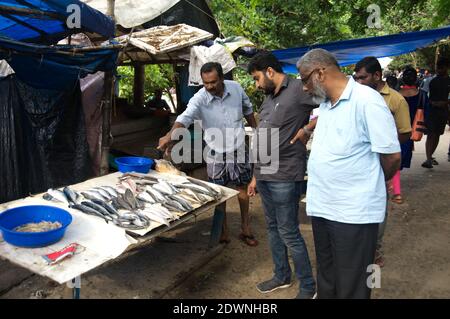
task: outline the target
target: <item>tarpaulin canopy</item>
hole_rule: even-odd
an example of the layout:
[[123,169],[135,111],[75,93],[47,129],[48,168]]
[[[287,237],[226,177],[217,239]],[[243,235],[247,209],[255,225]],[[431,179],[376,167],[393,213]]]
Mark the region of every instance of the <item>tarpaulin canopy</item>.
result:
[[[115,7],[114,12],[116,23],[126,28],[130,28],[138,26],[159,16],[166,11],[179,2],[181,0],[115,0]],[[81,0],[81,1],[98,10],[104,13],[107,13],[107,0]]]
[[69,86],[74,86],[79,79],[84,77],[88,74],[100,71],[110,71],[115,68],[117,61],[118,49],[99,49],[87,51],[74,51],[74,47],[70,46],[46,46],[20,42],[0,37],[0,59],[5,59],[15,72],[17,76],[20,80],[33,87],[39,89],[46,89],[61,90],[65,89]]
[[[82,32],[98,34],[106,38],[110,38],[114,36],[114,23],[112,19],[82,2],[77,0],[0,0],[0,36],[8,37],[17,40],[45,44],[53,44],[69,35]],[[71,19],[79,12],[79,27],[72,27],[72,24],[76,25],[77,20]],[[76,5],[76,10],[74,6],[70,7],[68,5]]]
[[450,25],[442,28],[384,36],[363,38],[359,39],[340,41],[301,47],[273,51],[274,55],[283,63],[284,72],[297,73],[296,62],[308,51],[315,48],[323,48],[333,53],[341,66],[351,65],[356,63],[365,56],[374,56],[378,58],[401,55],[402,54],[408,53],[427,46],[437,41],[450,35]]

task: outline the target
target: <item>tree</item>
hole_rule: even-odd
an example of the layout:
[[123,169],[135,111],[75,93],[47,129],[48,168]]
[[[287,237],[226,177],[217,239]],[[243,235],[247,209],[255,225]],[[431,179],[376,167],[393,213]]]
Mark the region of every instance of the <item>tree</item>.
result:
[[[147,100],[157,89],[166,91],[175,85],[172,65],[165,64],[161,65],[146,65],[145,68],[144,96]],[[119,97],[126,98],[128,103],[132,104],[133,96],[134,74],[134,68],[130,66],[120,66],[118,69],[118,73],[120,77],[119,88]]]
[[[375,2],[380,8],[381,29],[369,28],[367,23],[371,13],[368,9],[374,0],[291,0],[287,1],[271,0],[210,0],[209,3],[224,36],[230,36],[239,35],[247,37],[259,47],[270,50],[309,45],[334,41],[428,29],[449,24],[450,8],[450,0],[379,0]],[[255,92],[253,81],[242,71],[237,71],[237,78],[242,84],[253,101],[257,103],[261,97],[254,96]],[[429,54],[416,53],[416,63],[429,65]],[[401,57],[404,62],[415,62],[411,56]],[[245,64],[245,60],[238,63]]]

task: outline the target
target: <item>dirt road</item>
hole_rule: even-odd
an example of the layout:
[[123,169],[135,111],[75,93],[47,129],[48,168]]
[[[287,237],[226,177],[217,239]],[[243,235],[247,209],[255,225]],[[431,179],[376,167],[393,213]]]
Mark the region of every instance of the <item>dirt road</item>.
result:
[[[257,248],[248,247],[238,240],[240,218],[237,200],[230,201],[228,208],[232,240],[216,257],[194,273],[175,289],[164,290],[169,287],[207,253],[208,233],[211,221],[210,213],[168,234],[166,239],[153,244],[123,259],[86,274],[82,279],[82,298],[223,298],[293,298],[297,292],[298,283],[287,289],[264,295],[257,292],[255,284],[272,276],[272,266],[260,198],[251,199],[252,226],[260,244]],[[405,203],[401,205],[391,204],[388,226],[385,236],[385,266],[382,270],[381,288],[374,291],[373,298],[450,298],[450,163],[446,160],[450,136],[447,130],[441,141],[436,157],[440,164],[430,171],[419,166],[425,158],[424,141],[417,143],[411,168],[402,172],[402,185]],[[39,276],[27,277],[26,273],[4,261],[0,261],[2,276],[9,276],[0,280],[4,292],[1,298],[68,298],[68,289]],[[300,227],[307,244],[315,272],[315,255],[311,227],[307,222]],[[306,221],[303,203],[301,209],[301,220]],[[16,286],[12,286],[16,278]]]

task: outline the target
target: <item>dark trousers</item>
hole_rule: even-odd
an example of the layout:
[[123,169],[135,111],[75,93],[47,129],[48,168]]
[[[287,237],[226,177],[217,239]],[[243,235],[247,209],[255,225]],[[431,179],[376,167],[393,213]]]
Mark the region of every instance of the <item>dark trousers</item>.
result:
[[371,291],[367,284],[367,280],[372,273],[367,272],[367,267],[374,263],[374,258],[377,240],[378,224],[349,224],[341,223],[317,217],[312,217],[312,224],[315,246],[317,261],[317,290],[318,298],[323,299],[369,299]]

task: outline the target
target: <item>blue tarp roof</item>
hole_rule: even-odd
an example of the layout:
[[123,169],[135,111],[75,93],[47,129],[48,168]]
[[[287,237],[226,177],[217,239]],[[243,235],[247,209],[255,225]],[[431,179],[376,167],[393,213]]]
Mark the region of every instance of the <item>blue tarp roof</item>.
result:
[[[115,25],[111,19],[100,12],[77,0],[0,0],[0,36],[8,37],[17,40],[45,44],[53,44],[66,37],[71,34],[83,32],[97,33],[107,38],[113,37]],[[75,4],[79,6],[81,15],[81,29],[71,29],[67,27],[66,20],[74,11],[67,10],[70,4]],[[41,11],[52,15],[12,14],[9,9],[29,9]]]
[[308,51],[315,48],[322,48],[334,53],[340,65],[343,66],[354,64],[364,57],[369,56],[382,57],[395,56],[411,52],[429,45],[437,41],[450,35],[450,25],[442,28],[422,31],[403,33],[392,35],[365,38],[333,42],[308,46],[271,51],[283,64],[284,71],[290,73],[298,73],[296,66],[296,62]]
[[13,69],[20,80],[35,88],[41,89],[62,90],[75,86],[77,80],[84,77],[88,74],[100,71],[110,71],[114,69],[117,63],[118,49],[100,49],[93,51],[72,53],[73,46],[46,46],[20,42],[0,37],[0,59],[5,59]]

